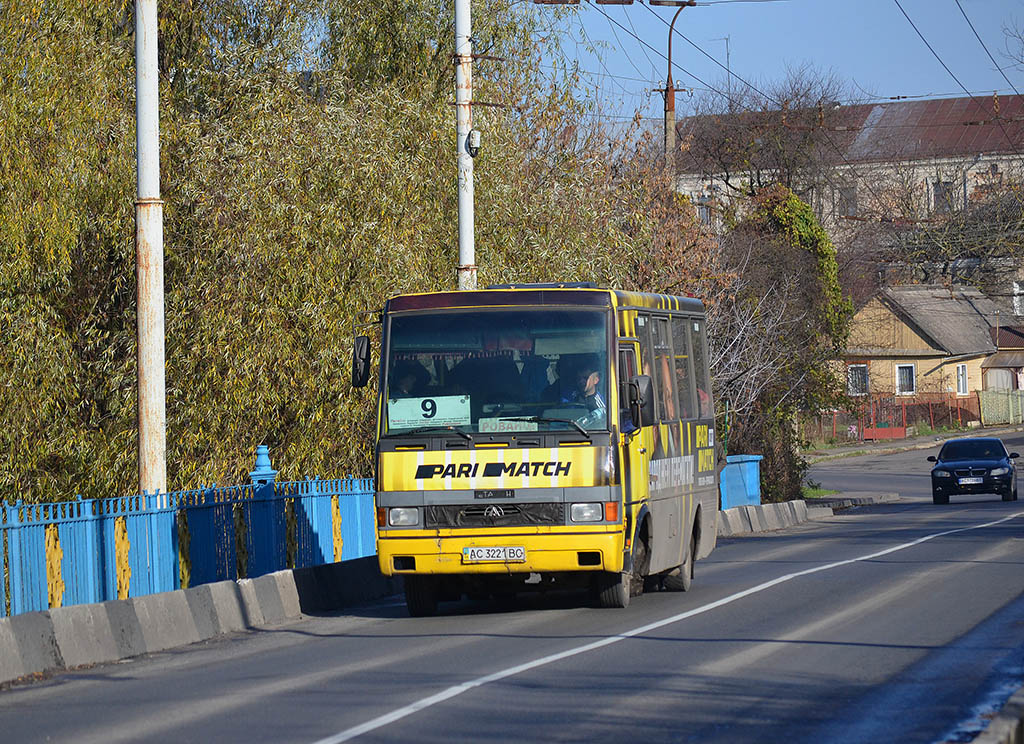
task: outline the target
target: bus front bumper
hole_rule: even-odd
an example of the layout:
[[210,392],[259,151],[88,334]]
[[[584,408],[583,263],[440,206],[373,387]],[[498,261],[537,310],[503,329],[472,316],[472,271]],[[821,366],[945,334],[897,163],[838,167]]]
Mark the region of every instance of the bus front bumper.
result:
[[[378,538],[378,556],[381,572],[385,575],[412,574],[482,574],[547,573],[585,571],[622,571],[624,540],[621,532],[611,533],[561,534],[508,534],[500,536],[439,536],[395,537],[380,534]],[[494,558],[503,553],[514,558],[508,559]],[[476,550],[493,547],[496,551]]]

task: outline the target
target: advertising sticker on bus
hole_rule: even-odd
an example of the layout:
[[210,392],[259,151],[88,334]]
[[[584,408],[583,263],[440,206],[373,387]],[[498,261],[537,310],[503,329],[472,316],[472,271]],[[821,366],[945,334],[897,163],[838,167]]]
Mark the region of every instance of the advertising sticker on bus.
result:
[[470,400],[468,395],[437,396],[436,397],[389,399],[387,408],[388,416],[388,426],[390,430],[413,428],[425,426],[464,426],[471,423]]

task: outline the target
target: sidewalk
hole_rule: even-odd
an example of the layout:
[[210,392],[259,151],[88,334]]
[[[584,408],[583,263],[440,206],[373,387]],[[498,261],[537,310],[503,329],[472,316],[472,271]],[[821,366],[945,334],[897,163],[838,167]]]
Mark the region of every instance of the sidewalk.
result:
[[867,454],[888,454],[906,451],[938,448],[944,440],[953,438],[975,436],[991,436],[1000,437],[1024,431],[1024,425],[1000,426],[971,429],[959,432],[946,432],[941,434],[906,438],[907,439],[866,442],[856,442],[846,445],[805,451],[801,453],[810,465],[834,459]]

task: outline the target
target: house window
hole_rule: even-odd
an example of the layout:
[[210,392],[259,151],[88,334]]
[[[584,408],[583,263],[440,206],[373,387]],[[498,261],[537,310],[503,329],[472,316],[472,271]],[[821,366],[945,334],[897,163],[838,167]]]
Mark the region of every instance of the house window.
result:
[[848,385],[848,394],[851,396],[860,396],[868,394],[868,368],[866,364],[854,364],[847,367]]
[[958,364],[956,367],[956,387],[958,395],[968,395],[968,381],[967,364]]
[[913,395],[916,391],[916,372],[914,364],[898,364],[896,367],[896,393],[900,395]]
[[955,196],[955,191],[953,182],[949,181],[937,181],[933,183],[933,206],[935,214],[947,214],[953,211]]
[[838,216],[845,217],[852,217],[857,215],[857,192],[856,185],[839,186],[838,193],[838,201],[837,210]]

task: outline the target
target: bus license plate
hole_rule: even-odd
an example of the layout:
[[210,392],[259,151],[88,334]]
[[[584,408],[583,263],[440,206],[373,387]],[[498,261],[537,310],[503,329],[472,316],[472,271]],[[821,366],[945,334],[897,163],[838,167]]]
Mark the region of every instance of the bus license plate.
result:
[[968,485],[983,484],[983,478],[981,477],[964,477],[959,479],[959,485]]
[[494,562],[526,562],[525,547],[519,546],[491,546],[489,547],[469,547],[463,548],[463,563]]

